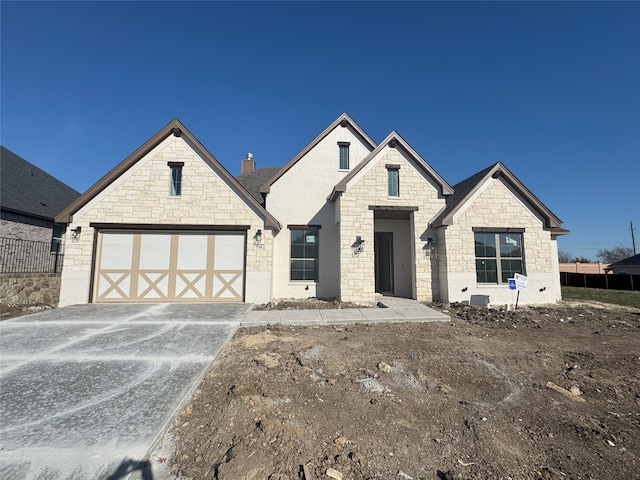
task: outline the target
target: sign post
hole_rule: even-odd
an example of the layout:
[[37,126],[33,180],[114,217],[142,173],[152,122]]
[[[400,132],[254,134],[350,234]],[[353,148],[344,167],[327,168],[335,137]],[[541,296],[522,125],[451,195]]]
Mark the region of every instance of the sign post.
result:
[[[519,295],[521,291],[527,292],[528,277],[517,273],[514,276],[515,289],[518,291],[515,308],[517,309],[519,299]],[[510,283],[510,287],[511,289],[511,285]]]

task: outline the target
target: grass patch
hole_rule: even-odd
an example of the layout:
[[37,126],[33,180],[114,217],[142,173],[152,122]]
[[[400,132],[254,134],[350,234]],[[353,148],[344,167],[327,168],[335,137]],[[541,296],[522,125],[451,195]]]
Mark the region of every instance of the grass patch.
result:
[[586,300],[614,304],[631,307],[640,308],[640,291],[628,291],[601,289],[574,287],[568,287],[562,286],[562,298],[565,300]]

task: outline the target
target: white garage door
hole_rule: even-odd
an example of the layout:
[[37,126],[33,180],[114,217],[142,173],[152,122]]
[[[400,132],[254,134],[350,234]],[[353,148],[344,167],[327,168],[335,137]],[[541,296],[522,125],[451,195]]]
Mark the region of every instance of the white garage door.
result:
[[245,234],[237,232],[140,232],[110,231],[99,233],[93,298],[95,302],[152,302],[221,301],[244,301],[244,268]]

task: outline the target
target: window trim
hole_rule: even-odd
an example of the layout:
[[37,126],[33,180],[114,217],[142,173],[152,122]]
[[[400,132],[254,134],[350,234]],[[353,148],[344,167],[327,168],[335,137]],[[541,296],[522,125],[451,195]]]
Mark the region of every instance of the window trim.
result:
[[[171,172],[170,181],[170,193],[169,191],[171,197],[180,197],[182,193],[182,170],[185,162],[170,162],[172,161],[166,163],[170,168],[170,174]],[[178,172],[177,179],[173,176],[175,172]]]
[[[289,282],[294,283],[318,283],[319,281],[320,266],[319,257],[320,250],[319,245],[319,235],[321,227],[320,225],[286,225],[290,232],[289,241]],[[303,258],[292,256],[292,231],[311,231],[315,232],[316,244],[315,257]],[[311,279],[292,279],[292,265],[293,261],[307,260],[311,260],[312,258],[315,263],[315,278]]]
[[[344,142],[340,141],[336,143],[338,143],[339,151],[339,170],[345,171],[350,169],[350,142]],[[346,168],[343,164],[343,152],[346,152]]]
[[[400,184],[399,175],[400,165],[396,164],[386,164],[385,167],[387,170],[387,185],[388,189],[387,194],[388,198],[400,198]],[[392,185],[394,187],[395,193],[394,195],[392,189]],[[396,177],[392,181],[392,176]],[[394,172],[394,174],[391,173]]]
[[[476,284],[486,286],[494,285],[498,286],[503,285],[507,285],[507,281],[502,281],[502,260],[519,260],[521,263],[521,272],[516,272],[526,276],[526,267],[524,241],[525,228],[502,228],[480,227],[473,227],[472,230],[474,234],[474,259],[476,275]],[[520,235],[520,257],[502,257],[500,251],[500,234],[511,233]],[[491,257],[487,256],[478,256],[475,251],[476,247],[476,233],[494,234],[495,256]],[[496,282],[482,282],[478,280],[478,271],[477,260],[493,260],[496,264]]]

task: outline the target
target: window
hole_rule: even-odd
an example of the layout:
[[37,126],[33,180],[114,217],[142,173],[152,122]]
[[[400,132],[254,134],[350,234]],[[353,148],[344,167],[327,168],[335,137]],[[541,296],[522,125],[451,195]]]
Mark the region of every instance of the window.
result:
[[350,142],[338,142],[339,150],[339,170],[349,170],[349,148]]
[[66,230],[66,225],[62,224],[55,224],[54,222],[52,234],[51,249],[51,253],[61,253],[62,238]]
[[171,170],[171,175],[170,196],[180,196],[181,194],[182,172],[182,168],[185,162],[167,162]]
[[386,166],[388,173],[388,197],[399,197],[399,171],[400,165],[388,165]]
[[318,246],[319,230],[316,228],[307,227],[305,228],[291,228],[290,279],[293,281],[299,280],[308,281],[318,281]]
[[476,267],[477,283],[484,283],[507,284],[509,278],[513,278],[515,273],[524,274],[524,269],[522,243],[522,233],[518,232],[487,232],[474,232],[475,246]]

